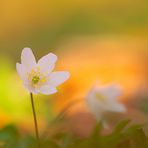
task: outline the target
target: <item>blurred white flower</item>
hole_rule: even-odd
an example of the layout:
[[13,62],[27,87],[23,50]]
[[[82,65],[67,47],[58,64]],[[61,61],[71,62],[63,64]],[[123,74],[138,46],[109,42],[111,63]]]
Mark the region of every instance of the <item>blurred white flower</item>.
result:
[[106,86],[100,87],[96,87],[96,86],[92,88],[89,92],[86,97],[86,101],[87,105],[92,113],[96,118],[99,121],[104,121],[103,113],[108,112],[125,112],[126,110],[125,106],[119,102],[118,103],[118,98],[122,93],[121,89],[118,85],[114,84],[111,84]]
[[37,62],[30,48],[24,48],[21,55],[21,64],[17,63],[16,66],[17,71],[21,79],[23,80],[25,88],[29,90],[29,92],[36,94],[40,93],[45,94],[52,94],[56,92],[58,92],[57,91],[56,87],[62,83],[69,78],[70,75],[69,72],[65,71],[52,72],[55,66],[55,62],[57,61],[57,57],[55,54],[51,53],[48,54],[44,56]]

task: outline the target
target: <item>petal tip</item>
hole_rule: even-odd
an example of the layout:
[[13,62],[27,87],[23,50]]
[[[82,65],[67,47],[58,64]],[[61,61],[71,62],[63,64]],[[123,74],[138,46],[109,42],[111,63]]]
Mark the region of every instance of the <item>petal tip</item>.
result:
[[24,51],[31,50],[32,52],[32,49],[28,47],[24,47],[22,51]]
[[27,55],[31,53],[32,55],[32,49],[28,47],[24,47],[26,48],[23,48],[22,52],[22,56],[25,55]]
[[67,78],[68,80],[70,76],[70,72],[66,71],[65,72]]
[[50,53],[49,52],[48,57],[50,57],[53,63],[55,63],[56,62],[58,58],[56,54],[52,53]]
[[21,63],[25,66],[30,70],[32,67],[36,65],[36,60],[34,55],[31,49],[32,48],[26,47],[24,48],[23,49],[21,55]]

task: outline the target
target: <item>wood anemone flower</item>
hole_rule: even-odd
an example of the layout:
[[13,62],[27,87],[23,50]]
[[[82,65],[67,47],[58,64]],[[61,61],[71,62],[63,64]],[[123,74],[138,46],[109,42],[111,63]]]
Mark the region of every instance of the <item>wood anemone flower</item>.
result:
[[55,93],[57,91],[56,87],[68,79],[70,75],[69,72],[65,71],[61,71],[53,72],[53,70],[55,66],[55,62],[57,61],[57,57],[55,54],[51,53],[48,54],[44,56],[37,62],[36,61],[35,57],[30,48],[24,48],[21,55],[21,64],[19,63],[16,64],[16,68],[19,75],[22,80],[23,80],[25,88],[31,93],[37,94],[40,93],[47,95]]

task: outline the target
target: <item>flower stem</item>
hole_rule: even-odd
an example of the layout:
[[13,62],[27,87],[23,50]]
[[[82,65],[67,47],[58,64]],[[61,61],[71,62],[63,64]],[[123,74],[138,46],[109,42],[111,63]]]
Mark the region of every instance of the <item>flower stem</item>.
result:
[[38,127],[37,120],[36,113],[34,105],[33,95],[34,94],[30,93],[31,102],[32,108],[34,119],[34,123],[36,136],[38,145],[38,148],[40,148],[40,141],[39,136]]

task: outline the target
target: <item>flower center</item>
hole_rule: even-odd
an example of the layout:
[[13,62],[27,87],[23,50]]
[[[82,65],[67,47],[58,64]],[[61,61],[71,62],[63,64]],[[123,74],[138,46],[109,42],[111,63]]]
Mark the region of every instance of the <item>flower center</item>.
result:
[[37,88],[41,86],[45,83],[47,82],[47,74],[45,73],[41,73],[40,68],[41,67],[35,67],[37,68],[33,68],[30,72],[29,74],[28,72],[28,79],[30,83],[31,86]]
[[99,93],[97,93],[95,94],[97,99],[103,102],[105,102],[106,98],[105,96]]
[[37,84],[38,83],[40,79],[39,76],[34,76],[32,79],[33,84]]

